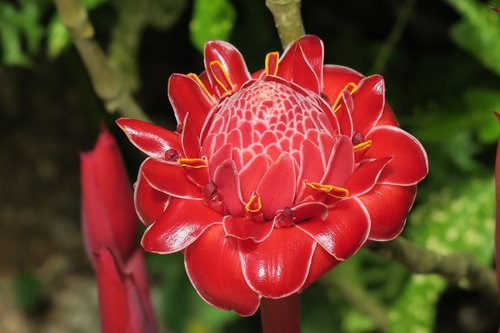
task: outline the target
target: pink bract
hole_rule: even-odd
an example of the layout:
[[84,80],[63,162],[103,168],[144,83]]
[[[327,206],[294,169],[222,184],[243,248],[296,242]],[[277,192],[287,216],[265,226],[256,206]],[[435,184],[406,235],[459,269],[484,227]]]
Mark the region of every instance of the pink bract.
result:
[[390,107],[386,102],[384,80],[378,75],[366,77],[349,68],[323,64],[323,44],[317,36],[306,35],[290,45],[281,57],[274,51],[266,56],[264,69],[251,75],[236,47],[222,41],[209,41],[205,47],[205,72],[200,75],[173,74],[169,81],[168,94],[179,125],[176,133],[135,119],[121,119],[117,121],[132,143],[149,156],[140,168],[135,195],[136,211],[147,228],[141,243],[147,251],[164,254],[183,251],[188,276],[201,297],[218,308],[231,309],[241,315],[250,315],[257,311],[261,297],[276,299],[300,292],[334,266],[350,257],[369,240],[391,240],[403,230],[406,215],[414,201],[417,183],[428,173],[427,156],[421,144],[412,136],[399,128]]

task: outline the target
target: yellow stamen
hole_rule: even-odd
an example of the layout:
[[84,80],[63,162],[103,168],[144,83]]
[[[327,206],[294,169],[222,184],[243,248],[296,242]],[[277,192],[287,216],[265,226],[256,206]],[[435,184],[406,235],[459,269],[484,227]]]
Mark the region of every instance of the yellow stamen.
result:
[[233,89],[234,85],[231,81],[228,74],[226,70],[220,61],[216,60],[210,62],[209,66],[213,76],[219,85],[225,92],[229,91]]
[[266,55],[265,62],[265,71],[266,75],[276,75],[278,71],[279,63],[279,52],[270,52]]
[[196,169],[201,168],[206,168],[207,166],[205,159],[201,158],[180,158],[176,161],[183,167],[192,168]]
[[262,204],[260,196],[255,192],[254,192],[251,197],[247,204],[246,203],[245,208],[246,212],[251,213],[259,213],[262,208]]
[[332,107],[333,112],[337,112],[340,108],[341,107],[339,103],[341,99],[343,91],[347,90],[351,95],[356,91],[358,87],[355,83],[351,82],[348,82],[338,95]]
[[212,103],[216,103],[216,101],[214,97],[212,96],[204,84],[198,76],[198,75],[194,73],[190,73],[186,75],[192,78],[195,80],[212,102]]
[[372,142],[372,140],[369,140],[362,142],[354,146],[353,147],[354,152],[358,152],[369,148],[371,146]]
[[345,188],[337,186],[327,184],[323,184],[315,182],[305,182],[306,185],[313,189],[318,191],[323,192],[333,197],[342,199],[348,197],[349,193],[349,191]]

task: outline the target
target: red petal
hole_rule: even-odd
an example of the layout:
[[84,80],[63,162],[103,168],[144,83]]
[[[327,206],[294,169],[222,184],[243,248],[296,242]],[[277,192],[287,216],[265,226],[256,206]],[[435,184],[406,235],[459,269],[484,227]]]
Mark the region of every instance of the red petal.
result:
[[209,168],[210,178],[214,180],[216,170],[222,162],[232,159],[233,148],[232,144],[228,143],[218,149],[210,158],[208,162],[209,164]]
[[200,189],[187,178],[183,169],[179,164],[157,160],[152,158],[148,158],[142,164],[141,168],[143,175],[151,185],[153,187],[157,190],[172,196],[180,198],[195,199],[201,199],[202,195]]
[[199,130],[195,126],[195,122],[193,117],[191,113],[187,113],[185,117],[183,123],[183,128],[181,138],[184,155],[183,157],[194,158],[199,157],[200,148],[199,137],[198,139]]
[[247,202],[252,194],[252,193],[256,191],[259,184],[264,175],[269,168],[269,161],[264,155],[260,154],[254,157],[240,172],[240,179],[242,196],[244,201]]
[[364,76],[350,68],[342,66],[332,65],[324,65],[323,70],[323,93],[327,96],[331,103],[335,101],[339,93],[344,89],[345,85],[351,82],[357,84]]
[[218,40],[216,41],[208,41],[205,45],[204,55],[206,71],[214,87],[214,79],[210,70],[210,63],[213,61],[218,61],[222,64],[228,75],[234,85],[235,90],[239,90],[244,83],[251,79],[251,76],[247,68],[244,60],[240,52],[231,44],[223,41]]
[[347,260],[351,256],[364,244],[367,239],[370,228],[370,217],[364,207],[355,199],[351,199],[338,202],[329,212],[328,218],[324,221],[318,219],[307,221],[296,226],[308,234],[320,244],[325,250],[336,258],[341,261]]
[[337,118],[340,129],[341,134],[345,135],[352,138],[353,132],[353,126],[352,111],[354,107],[352,98],[351,94],[347,91],[343,91],[342,94],[341,106],[335,113],[336,118]]
[[258,222],[251,219],[243,218],[235,218],[231,216],[225,216],[223,220],[223,224],[226,235],[235,237],[235,238],[243,240],[250,239],[256,242],[261,242],[265,240],[271,233],[273,229],[273,224],[271,221],[263,222],[265,221]]
[[392,157],[387,157],[376,160],[366,162],[361,164],[354,172],[345,185],[345,186],[349,191],[349,196],[352,197],[358,196],[367,192],[370,191],[377,182],[381,173],[387,164],[391,161]]
[[134,119],[121,118],[115,121],[120,128],[124,131],[130,141],[139,149],[150,156],[160,159],[165,159],[165,154],[168,150],[173,149],[180,153],[181,149],[178,136],[176,133],[146,122]]
[[312,218],[318,218],[322,220],[326,219],[328,215],[328,206],[323,203],[319,202],[305,202],[293,207],[292,210],[292,214],[295,224]]
[[157,220],[166,208],[170,197],[168,195],[153,188],[143,176],[140,171],[138,177],[135,187],[134,199],[136,211],[137,214],[143,223],[147,226],[151,224]]
[[94,150],[81,154],[81,180],[83,227],[86,249],[91,259],[91,254],[106,246],[117,252],[122,260],[127,259],[136,247],[135,241],[137,230],[137,217],[135,211],[132,191],[120,152],[115,140],[104,128],[100,134]]
[[389,104],[385,102],[384,109],[382,115],[376,125],[376,126],[389,125],[397,127],[399,127],[399,125]]
[[233,310],[240,315],[245,316],[249,316],[253,314],[257,311],[259,304],[259,296],[250,289],[243,276],[236,240],[231,237],[226,237],[222,226],[215,225],[207,229],[199,239],[185,250],[185,264],[187,273],[192,283],[196,290],[205,301],[218,308],[226,310]]
[[301,47],[299,46],[295,56],[293,67],[293,74],[292,81],[301,87],[306,88],[316,93],[320,93],[320,84],[319,79],[311,66],[307,61]]
[[371,131],[366,139],[372,140],[371,146],[365,154],[365,158],[379,158],[393,156],[394,158],[386,167],[380,176],[379,183],[399,185],[412,185],[417,183],[423,179],[428,173],[428,162],[426,152],[420,143],[412,136],[399,128],[391,126],[378,126]]
[[141,241],[142,245],[146,251],[163,254],[167,254],[177,252],[182,250],[194,242],[210,225],[222,223],[222,216],[207,206],[201,201],[177,199],[173,199],[164,213],[157,221],[146,230]]
[[322,41],[317,36],[311,35],[305,35],[300,38],[288,46],[281,58],[280,61],[277,75],[287,80],[291,80],[295,67],[295,61],[300,49],[303,51],[304,58],[315,74],[318,80],[320,87],[322,86],[323,66],[323,58],[324,54]]
[[200,135],[205,120],[212,106],[212,102],[197,82],[191,77],[181,74],[174,73],[170,76],[168,84],[168,96],[175,113],[176,118],[178,123],[181,123],[189,112],[190,118],[196,134]]
[[296,227],[284,227],[286,228],[275,229],[265,241],[258,243],[249,240],[245,241],[238,241],[243,269],[243,273],[250,286],[257,292],[265,297],[274,299],[284,297],[292,294],[300,290],[308,274],[311,262],[312,255],[314,251],[316,243],[308,236]]
[[337,259],[324,250],[321,246],[316,246],[312,259],[309,274],[301,290],[301,291],[305,289],[327,272],[340,263]]
[[217,190],[222,196],[222,200],[227,210],[234,216],[243,216],[244,212],[244,204],[241,197],[241,191],[239,177],[233,160],[226,160],[215,170],[214,182],[217,188]]
[[273,218],[277,210],[291,206],[295,197],[296,185],[296,181],[295,168],[293,158],[288,153],[283,153],[271,166],[262,179],[257,189],[262,201],[262,209],[265,219],[269,220]]
[[299,184],[303,185],[303,181],[314,182],[319,182],[324,174],[324,168],[321,162],[322,159],[320,150],[316,145],[309,140],[305,140],[301,142],[300,152],[301,154],[300,162],[301,161],[299,180]]
[[322,184],[328,184],[338,186],[343,186],[347,180],[352,175],[354,168],[354,154],[351,140],[346,136],[340,136],[335,144],[323,178],[321,181]]
[[405,224],[406,216],[414,201],[416,194],[416,186],[404,186],[382,185],[376,185],[371,191],[359,197],[360,200],[368,211],[371,217],[371,227],[369,239],[376,240],[389,240],[393,239],[401,233]]
[[373,75],[360,81],[358,88],[353,95],[353,100],[354,108],[352,114],[354,132],[358,132],[365,135],[369,132],[380,118],[381,117],[385,102],[385,84],[382,76],[378,75]]

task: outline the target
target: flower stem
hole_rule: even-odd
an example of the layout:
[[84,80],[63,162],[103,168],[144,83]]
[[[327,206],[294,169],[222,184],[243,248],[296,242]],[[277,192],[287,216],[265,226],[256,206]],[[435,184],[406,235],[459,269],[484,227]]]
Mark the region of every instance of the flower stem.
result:
[[301,0],[266,0],[266,5],[272,14],[276,25],[283,49],[284,49],[295,40],[305,34],[300,11],[301,4]]
[[300,325],[300,294],[294,294],[284,298],[274,300],[270,299],[262,298],[260,307],[262,327],[263,327],[263,333],[300,333],[301,330]]

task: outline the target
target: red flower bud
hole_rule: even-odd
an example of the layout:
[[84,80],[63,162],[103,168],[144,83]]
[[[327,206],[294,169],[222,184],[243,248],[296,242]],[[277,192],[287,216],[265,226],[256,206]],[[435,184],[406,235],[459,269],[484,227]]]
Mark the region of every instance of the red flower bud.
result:
[[136,247],[137,219],[134,207],[132,194],[125,167],[115,140],[104,127],[100,134],[96,146],[92,151],[81,153],[81,178],[82,200],[82,217],[84,238],[87,252],[93,262],[92,254],[96,253],[104,247],[109,247],[123,262],[129,258]]

